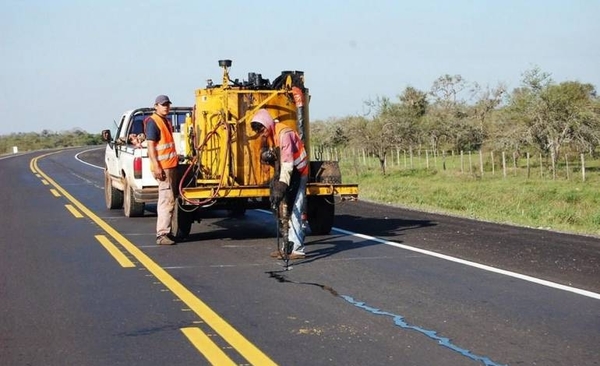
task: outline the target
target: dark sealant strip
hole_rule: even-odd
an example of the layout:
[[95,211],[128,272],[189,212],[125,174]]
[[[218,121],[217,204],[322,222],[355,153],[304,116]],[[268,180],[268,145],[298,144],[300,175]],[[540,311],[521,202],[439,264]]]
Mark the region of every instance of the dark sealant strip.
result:
[[379,309],[368,306],[363,302],[360,302],[349,296],[345,295],[338,295],[348,302],[360,308],[370,312],[376,315],[382,315],[392,317],[396,325],[404,329],[408,329],[416,331],[423,334],[432,339],[437,341],[441,345],[461,354],[464,356],[476,361],[482,362],[485,366],[506,366],[508,365],[496,363],[488,358],[489,357],[475,355],[468,350],[462,348],[452,343],[449,338],[441,337],[437,335],[437,332],[409,324],[405,322],[403,317],[400,315],[393,314]]

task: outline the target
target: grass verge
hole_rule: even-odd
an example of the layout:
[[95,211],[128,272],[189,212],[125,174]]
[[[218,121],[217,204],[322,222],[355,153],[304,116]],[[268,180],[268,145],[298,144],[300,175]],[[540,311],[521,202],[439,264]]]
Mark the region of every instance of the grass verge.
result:
[[357,173],[355,167],[341,165],[344,182],[359,183],[359,198],[423,211],[440,213],[486,221],[538,228],[584,235],[600,236],[600,195],[598,191],[600,180],[596,173],[587,177],[585,182],[575,180],[530,178],[521,175],[504,177],[500,174],[492,174],[478,175],[444,171],[420,169],[419,170],[389,169],[384,177],[376,167],[362,169]]

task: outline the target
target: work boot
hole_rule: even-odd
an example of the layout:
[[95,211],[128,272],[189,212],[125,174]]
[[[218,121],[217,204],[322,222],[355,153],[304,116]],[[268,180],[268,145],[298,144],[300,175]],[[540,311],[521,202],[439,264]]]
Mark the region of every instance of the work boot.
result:
[[[297,252],[293,252],[288,255],[288,259],[292,260],[299,259],[304,259],[305,257],[305,253]],[[278,251],[274,251],[270,253],[271,258],[284,259],[282,253]]]
[[173,240],[167,235],[162,235],[158,237],[157,236],[156,243],[158,245],[172,245],[176,244],[174,240]]

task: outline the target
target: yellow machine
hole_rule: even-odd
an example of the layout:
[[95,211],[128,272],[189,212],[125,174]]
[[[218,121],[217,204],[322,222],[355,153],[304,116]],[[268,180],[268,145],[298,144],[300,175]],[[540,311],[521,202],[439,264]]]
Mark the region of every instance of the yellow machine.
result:
[[[251,119],[259,109],[265,108],[273,118],[297,131],[303,141],[310,160],[310,134],[308,112],[309,93],[304,84],[304,73],[299,71],[285,71],[272,82],[255,73],[248,73],[248,81],[231,80],[229,74],[231,60],[220,60],[219,65],[223,70],[222,84],[215,84],[209,79],[206,88],[196,90],[193,114],[181,128],[183,140],[183,165],[180,189],[179,208],[174,216],[173,231],[180,238],[189,234],[193,222],[198,220],[198,210],[209,208],[227,208],[232,215],[241,215],[249,208],[269,208],[270,187],[275,171],[272,166],[261,163],[260,154],[266,143],[272,146],[272,142],[265,140],[250,129]],[[336,161],[311,161],[309,180],[307,187],[307,220],[312,233],[317,234],[329,233],[333,224],[334,204],[343,200],[355,200],[358,195],[358,186],[354,184],[342,184],[341,174]],[[293,90],[303,96],[303,101],[294,100]]]

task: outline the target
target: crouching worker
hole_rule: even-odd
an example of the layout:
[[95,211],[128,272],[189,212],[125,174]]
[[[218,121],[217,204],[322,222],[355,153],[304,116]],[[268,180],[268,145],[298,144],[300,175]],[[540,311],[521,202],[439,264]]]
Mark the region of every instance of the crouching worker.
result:
[[[305,235],[302,225],[302,215],[305,211],[306,189],[308,178],[308,160],[304,145],[298,134],[291,128],[274,120],[266,109],[260,109],[254,116],[251,123],[252,131],[274,141],[275,148],[279,148],[278,160],[279,172],[276,176],[271,188],[271,204],[278,208],[281,201],[286,198],[292,207],[289,220],[288,240],[294,244],[288,259],[300,259],[305,258],[304,245]],[[271,257],[282,259],[282,253],[279,251],[271,252]]]

